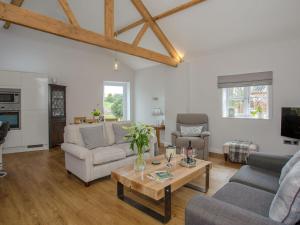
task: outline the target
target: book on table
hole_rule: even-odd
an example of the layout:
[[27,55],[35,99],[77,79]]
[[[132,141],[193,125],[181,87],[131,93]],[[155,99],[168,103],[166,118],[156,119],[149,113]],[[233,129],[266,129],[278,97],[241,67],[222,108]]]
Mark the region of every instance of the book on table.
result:
[[147,176],[151,179],[155,180],[162,181],[166,180],[171,179],[174,177],[170,172],[166,171],[156,171],[152,173],[147,174],[149,175]]

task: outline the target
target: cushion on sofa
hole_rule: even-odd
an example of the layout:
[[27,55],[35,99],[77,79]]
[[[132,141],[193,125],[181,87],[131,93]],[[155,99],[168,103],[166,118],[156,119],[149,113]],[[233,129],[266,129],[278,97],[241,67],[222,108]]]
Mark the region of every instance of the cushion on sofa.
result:
[[272,203],[269,214],[270,218],[276,221],[278,221],[289,225],[293,225],[300,221],[300,161],[295,164],[282,181],[278,191]]
[[99,147],[104,147],[108,145],[106,138],[106,136],[104,126],[102,123],[101,125],[93,127],[84,127],[80,128],[80,130],[85,147],[91,150]]
[[112,122],[104,122],[104,124],[106,132],[107,141],[108,145],[112,145],[115,144],[115,137],[112,124],[114,123]]
[[108,163],[126,158],[126,153],[121,149],[114,146],[110,146],[106,147],[102,147],[91,150],[93,151],[93,164],[95,165],[99,165]]
[[243,166],[242,166],[240,170],[230,179],[231,182],[235,182],[247,185],[256,188],[264,190],[275,194],[277,191],[279,187],[279,178],[280,174],[271,171],[258,168],[247,165]]
[[[123,144],[118,144],[114,145],[114,147],[119,148],[125,151],[126,155],[126,157],[127,157],[131,156],[136,155],[136,150],[135,152],[130,149],[130,143],[121,143]],[[149,147],[145,152],[149,152],[150,151]]]
[[176,140],[176,146],[185,146],[187,147],[189,143],[189,140],[191,140],[192,146],[193,148],[202,149],[204,146],[204,139],[199,137],[178,137]]
[[228,183],[216,193],[213,197],[214,198],[250,211],[254,212],[263,216],[268,217],[269,211],[270,206],[275,195],[269,192],[258,189],[234,182]]
[[65,126],[64,131],[64,143],[70,143],[84,147],[85,145],[81,135],[80,128],[89,127],[93,127],[101,125],[102,124],[71,124],[73,125],[69,125]]
[[124,127],[128,127],[132,125],[132,123],[130,122],[117,122],[119,123],[114,123],[112,124],[115,137],[115,143],[118,144],[125,143],[129,141],[125,140],[125,136],[128,135],[128,131],[124,129]]
[[282,182],[285,177],[297,162],[300,162],[300,150],[294,154],[291,159],[287,162],[283,168],[282,167],[281,174],[279,180],[279,185]]

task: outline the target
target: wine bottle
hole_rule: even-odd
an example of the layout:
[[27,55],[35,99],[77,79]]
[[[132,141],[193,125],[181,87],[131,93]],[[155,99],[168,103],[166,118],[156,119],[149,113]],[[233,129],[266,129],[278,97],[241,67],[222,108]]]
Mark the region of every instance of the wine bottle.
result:
[[192,147],[191,141],[189,141],[189,143],[188,147],[186,151],[187,155],[187,163],[192,163],[193,148]]

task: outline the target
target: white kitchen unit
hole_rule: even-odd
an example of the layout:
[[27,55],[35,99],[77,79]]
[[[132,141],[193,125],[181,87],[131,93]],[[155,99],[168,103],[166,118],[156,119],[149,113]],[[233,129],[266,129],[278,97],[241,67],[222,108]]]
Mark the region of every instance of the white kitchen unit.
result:
[[21,128],[18,130],[13,130],[9,131],[4,147],[4,153],[22,152],[26,151],[41,150],[48,150],[48,77],[42,74],[23,72],[0,71],[0,88],[10,88],[21,89]]

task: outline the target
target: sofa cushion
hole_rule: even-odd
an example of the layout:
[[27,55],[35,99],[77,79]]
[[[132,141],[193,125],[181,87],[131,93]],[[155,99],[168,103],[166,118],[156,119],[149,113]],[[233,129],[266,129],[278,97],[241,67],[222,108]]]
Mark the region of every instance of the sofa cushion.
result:
[[203,127],[204,126],[181,126],[180,129],[181,136],[186,137],[199,137],[201,134]]
[[282,169],[281,172],[281,174],[279,180],[279,185],[282,182],[285,177],[297,162],[300,162],[300,151],[299,151],[295,153],[285,165]]
[[91,149],[89,150],[99,147],[104,147],[108,145],[106,138],[106,136],[104,126],[102,123],[101,125],[93,127],[84,127],[80,128],[81,135],[86,148]]
[[115,144],[115,137],[113,129],[112,122],[104,122],[106,133],[107,137],[107,141],[108,145],[112,145]]
[[119,123],[114,123],[112,124],[115,137],[115,143],[118,144],[125,143],[129,141],[125,140],[125,136],[128,135],[128,131],[123,128],[124,127],[128,127],[132,125],[132,123],[130,122],[117,122]]
[[272,203],[269,214],[270,218],[276,221],[281,222],[285,224],[293,225],[300,221],[300,161],[294,165],[294,166],[290,171],[285,177],[282,182],[276,195]]
[[230,182],[218,191],[213,197],[217,199],[225,202],[256,213],[266,217],[268,217],[270,206],[275,195],[269,192],[258,189],[234,182]]
[[199,137],[178,137],[176,140],[176,146],[180,146],[180,147],[184,146],[188,147],[189,141],[190,140],[192,144],[193,149],[194,148],[201,149],[204,147],[204,139]]
[[246,166],[242,166],[240,170],[230,179],[231,182],[235,182],[243,184],[267,191],[275,194],[277,191],[279,187],[279,174],[277,173],[251,166],[245,165]]
[[64,131],[64,141],[65,143],[69,143],[77,145],[84,147],[85,145],[80,132],[80,128],[87,127],[93,127],[101,125],[102,124],[71,124],[73,125],[69,125],[65,126]]
[[126,153],[121,149],[114,146],[109,146],[107,147],[103,147],[97,148],[92,150],[93,154],[93,164],[95,165],[99,165],[108,163],[126,158]]

